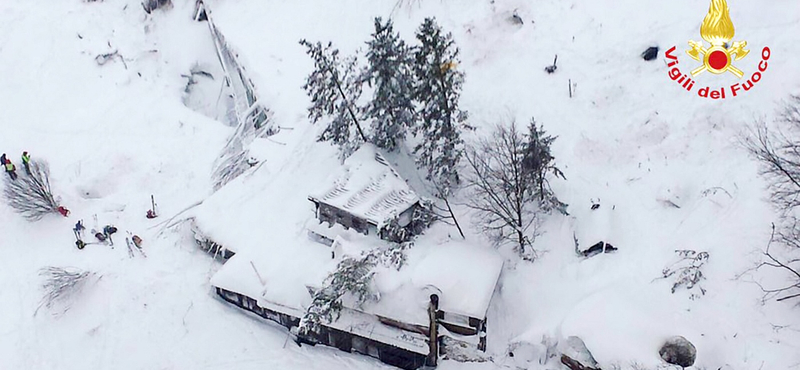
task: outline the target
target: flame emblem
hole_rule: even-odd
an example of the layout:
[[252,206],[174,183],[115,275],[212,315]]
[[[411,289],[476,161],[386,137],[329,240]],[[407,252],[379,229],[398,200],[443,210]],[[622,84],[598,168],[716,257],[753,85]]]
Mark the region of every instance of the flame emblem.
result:
[[700,31],[701,37],[712,46],[706,49],[702,42],[691,41],[687,42],[692,48],[686,51],[688,55],[694,59],[703,63],[703,65],[690,72],[694,76],[706,70],[715,74],[721,74],[729,71],[741,79],[744,72],[732,65],[732,61],[742,60],[750,51],[745,49],[747,41],[736,41],[729,45],[735,34],[734,26],[730,18],[729,10],[726,0],[711,0],[708,13],[704,19]]

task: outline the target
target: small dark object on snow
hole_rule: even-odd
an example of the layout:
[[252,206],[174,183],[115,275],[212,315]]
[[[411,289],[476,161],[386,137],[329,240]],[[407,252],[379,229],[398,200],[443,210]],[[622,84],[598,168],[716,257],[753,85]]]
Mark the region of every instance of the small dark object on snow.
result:
[[524,25],[524,21],[523,20],[518,14],[516,10],[515,10],[510,18],[508,19],[510,23],[521,26]]
[[659,51],[659,49],[657,46],[653,46],[648,48],[641,54],[642,58],[646,61],[651,61],[656,59]]
[[151,219],[156,218],[157,216],[152,210],[148,210],[146,216],[146,218]]
[[76,244],[76,247],[80,250],[84,249],[84,248],[86,245],[86,243],[81,240],[77,240],[75,244]]
[[133,235],[132,237],[132,241],[137,248],[141,248],[142,240],[138,235]]
[[696,349],[694,345],[685,338],[681,336],[675,336],[666,341],[659,351],[661,358],[668,363],[680,366],[685,368],[693,365],[696,357]]
[[599,203],[595,203],[597,204],[593,204],[591,207],[591,210],[595,210],[599,208],[600,206],[600,204]]
[[557,68],[556,61],[557,63],[557,55],[555,55],[553,65],[549,66],[546,67],[545,70],[548,74],[551,74],[555,72]]
[[583,256],[588,258],[601,253],[608,253],[619,250],[610,244],[601,241],[586,250],[581,252]]
[[104,242],[106,239],[106,235],[100,232],[96,232],[98,233],[95,233],[95,237],[101,242]]

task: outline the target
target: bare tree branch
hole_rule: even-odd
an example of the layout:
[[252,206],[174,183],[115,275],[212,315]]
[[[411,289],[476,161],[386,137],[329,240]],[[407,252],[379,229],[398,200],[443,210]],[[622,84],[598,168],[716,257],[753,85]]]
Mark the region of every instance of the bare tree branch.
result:
[[554,138],[544,135],[544,131],[532,123],[530,132],[527,136],[518,130],[516,123],[512,121],[510,125],[497,125],[491,137],[480,141],[466,151],[465,157],[471,173],[466,182],[471,192],[466,205],[476,211],[475,220],[480,230],[492,237],[497,244],[512,243],[523,258],[536,235],[535,231],[539,212],[546,212],[548,207],[543,206],[545,202],[550,202],[552,195],[546,182],[545,174],[555,168],[552,164],[552,158],[549,153],[549,146]]

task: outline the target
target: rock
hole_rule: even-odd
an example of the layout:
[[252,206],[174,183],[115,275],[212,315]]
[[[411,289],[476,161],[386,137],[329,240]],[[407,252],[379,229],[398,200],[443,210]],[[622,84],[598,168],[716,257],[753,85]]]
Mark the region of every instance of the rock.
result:
[[653,46],[648,48],[641,54],[642,58],[646,61],[651,61],[657,58],[658,52],[659,52],[659,48],[657,46]]
[[661,358],[668,363],[680,366],[685,368],[693,365],[696,357],[696,349],[694,345],[685,338],[681,336],[675,336],[666,341],[659,351]]

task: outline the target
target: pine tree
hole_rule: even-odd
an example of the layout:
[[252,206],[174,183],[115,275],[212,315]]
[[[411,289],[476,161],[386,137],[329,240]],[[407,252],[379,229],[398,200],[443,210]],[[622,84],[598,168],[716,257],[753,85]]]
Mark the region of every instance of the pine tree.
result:
[[557,137],[546,134],[542,125],[536,125],[535,119],[531,118],[524,148],[523,161],[523,169],[533,185],[529,189],[538,200],[542,209],[548,211],[554,208],[565,214],[567,205],[558,200],[550,187],[547,175],[551,172],[554,176],[566,179],[562,171],[555,165],[553,156],[551,152],[551,146]]
[[314,61],[315,69],[308,77],[303,87],[311,98],[312,104],[308,109],[308,117],[315,123],[321,120],[323,116],[332,116],[331,121],[317,140],[322,141],[330,141],[341,147],[347,155],[359,147],[361,143],[367,140],[366,136],[359,122],[358,117],[360,110],[356,103],[362,92],[362,79],[357,70],[357,61],[354,57],[340,60],[338,49],[333,48],[330,42],[324,49],[320,42],[314,44],[302,39],[299,43],[307,47],[307,53]]
[[400,141],[405,138],[407,129],[415,124],[415,110],[412,98],[414,83],[412,69],[413,62],[410,49],[393,29],[392,21],[388,19],[384,25],[378,16],[375,20],[375,32],[372,36],[372,40],[367,42],[368,50],[366,55],[369,63],[366,73],[366,77],[371,85],[375,87],[373,99],[366,108],[365,117],[372,120],[372,142],[379,147],[392,151],[396,149]]
[[416,35],[421,44],[416,51],[414,70],[417,83],[414,93],[414,99],[421,104],[421,123],[415,127],[415,134],[422,133],[422,140],[415,149],[418,165],[428,168],[427,178],[435,184],[440,197],[447,198],[452,192],[452,188],[459,183],[457,166],[463,154],[464,144],[461,134],[461,130],[471,128],[466,124],[467,112],[459,109],[458,104],[465,73],[456,70],[459,52],[450,33],[444,34],[433,18],[426,18]]

